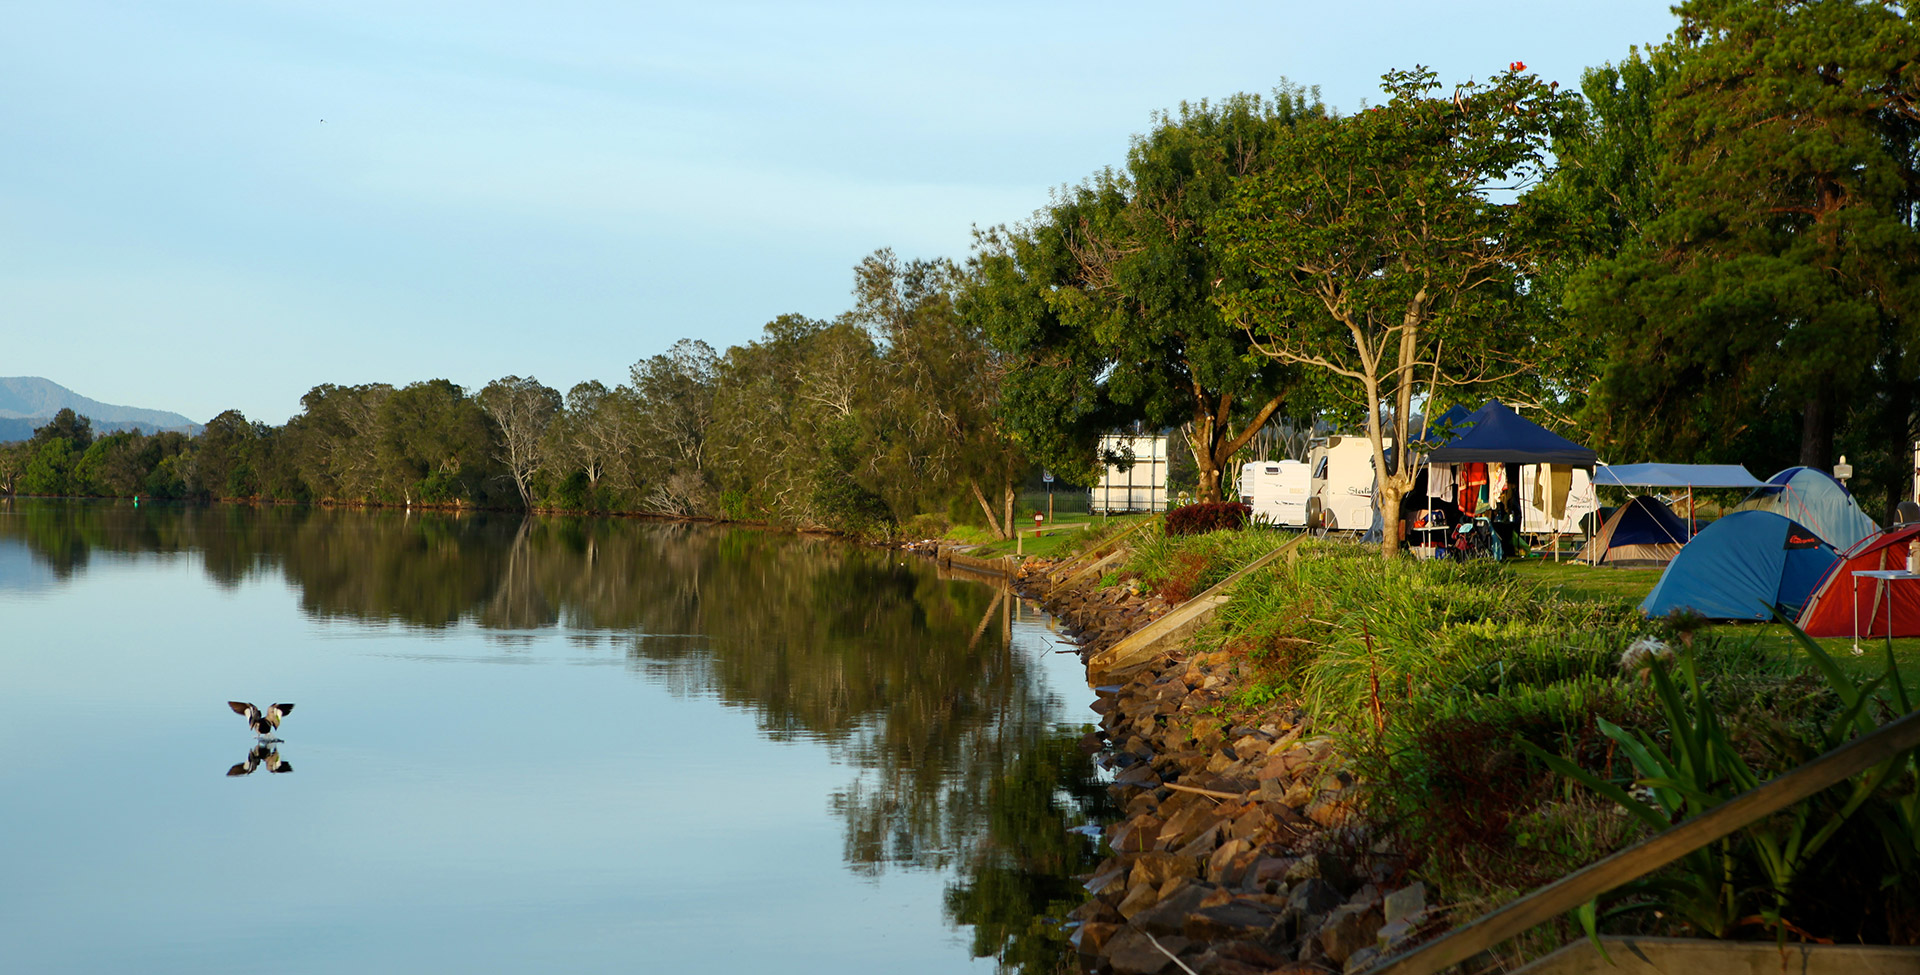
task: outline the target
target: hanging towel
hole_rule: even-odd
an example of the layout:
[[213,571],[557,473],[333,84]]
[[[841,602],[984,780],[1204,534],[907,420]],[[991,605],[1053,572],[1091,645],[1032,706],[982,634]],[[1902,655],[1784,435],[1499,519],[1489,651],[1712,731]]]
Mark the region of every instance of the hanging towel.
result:
[[1503,498],[1504,492],[1507,485],[1506,467],[1505,463],[1489,463],[1489,472],[1487,496],[1491,504],[1497,507]]
[[1547,473],[1549,484],[1546,496],[1548,517],[1556,523],[1565,518],[1567,502],[1571,490],[1572,480],[1572,467],[1565,465],[1552,465],[1543,468]]
[[1452,465],[1433,464],[1429,466],[1428,497],[1438,499],[1447,499],[1454,497],[1454,474]]
[[1466,463],[1459,466],[1460,473],[1459,504],[1464,516],[1473,517],[1479,509],[1482,494],[1487,482],[1487,465],[1483,463]]

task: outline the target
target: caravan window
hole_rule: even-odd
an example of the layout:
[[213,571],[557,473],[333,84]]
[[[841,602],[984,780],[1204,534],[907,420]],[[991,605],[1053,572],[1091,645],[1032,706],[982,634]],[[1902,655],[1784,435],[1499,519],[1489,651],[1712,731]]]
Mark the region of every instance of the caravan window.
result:
[[1328,458],[1323,456],[1317,463],[1311,475],[1312,479],[1319,479],[1324,480],[1327,476],[1328,462]]
[[1280,473],[1280,468],[1276,465],[1269,465],[1265,467],[1265,474],[1276,474]]

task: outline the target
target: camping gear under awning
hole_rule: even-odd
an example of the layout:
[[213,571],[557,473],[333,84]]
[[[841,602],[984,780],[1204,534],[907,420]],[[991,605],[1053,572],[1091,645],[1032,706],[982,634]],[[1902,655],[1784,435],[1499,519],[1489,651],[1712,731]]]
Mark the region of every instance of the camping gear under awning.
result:
[[1434,464],[1479,463],[1503,463],[1553,465],[1591,469],[1596,465],[1597,455],[1594,450],[1579,445],[1521,417],[1509,407],[1494,400],[1475,412],[1473,427],[1429,454],[1428,462]]
[[1597,485],[1623,487],[1697,488],[1758,488],[1764,484],[1741,465],[1720,465],[1644,463],[1619,465],[1599,465],[1593,479]]

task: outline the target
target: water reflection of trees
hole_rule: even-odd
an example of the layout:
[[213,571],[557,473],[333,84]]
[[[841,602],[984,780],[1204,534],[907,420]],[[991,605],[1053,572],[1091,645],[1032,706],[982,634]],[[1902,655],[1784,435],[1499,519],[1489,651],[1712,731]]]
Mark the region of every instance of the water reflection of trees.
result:
[[[901,865],[961,867],[955,920],[1006,927],[1006,913],[1051,902],[1032,893],[1035,862],[1071,871],[1068,859],[1009,851],[1056,851],[1064,840],[1062,810],[1041,814],[1032,803],[1065,795],[1060,747],[1053,738],[1060,711],[1024,658],[1012,650],[1004,621],[1013,601],[986,584],[939,579],[926,563],[823,539],[711,527],[626,521],[429,512],[22,502],[0,512],[0,539],[18,539],[64,578],[85,570],[91,552],[197,554],[216,583],[231,587],[254,574],[278,574],[296,585],[302,610],[312,616],[441,628],[464,622],[507,635],[559,625],[620,640],[633,667],[680,694],[706,696],[751,712],[769,738],[823,741],[853,774],[830,802],[845,824],[845,858],[852,869],[871,874]],[[989,952],[1011,962],[1001,933]],[[1008,785],[1036,775],[1043,778],[1024,791]]]

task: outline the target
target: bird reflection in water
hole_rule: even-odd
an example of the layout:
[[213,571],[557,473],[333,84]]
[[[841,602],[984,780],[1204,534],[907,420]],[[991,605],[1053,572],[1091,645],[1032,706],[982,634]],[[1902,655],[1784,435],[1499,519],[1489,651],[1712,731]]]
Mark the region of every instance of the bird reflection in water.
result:
[[252,747],[243,761],[230,767],[226,774],[229,778],[251,774],[263,766],[271,773],[277,774],[293,772],[292,763],[281,758],[277,748],[272,744],[263,741]]

